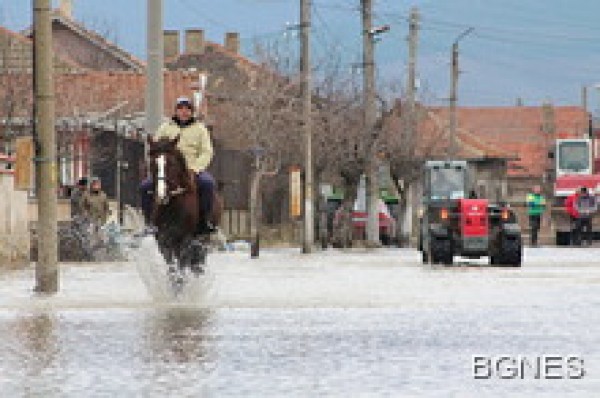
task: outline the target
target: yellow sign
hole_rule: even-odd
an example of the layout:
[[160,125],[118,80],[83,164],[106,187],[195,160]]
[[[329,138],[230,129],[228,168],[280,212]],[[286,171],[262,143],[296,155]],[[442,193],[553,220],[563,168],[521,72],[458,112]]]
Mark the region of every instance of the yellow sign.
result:
[[299,217],[301,214],[301,177],[300,168],[295,167],[290,170],[290,215],[293,217]]
[[29,136],[16,138],[16,158],[14,180],[15,189],[20,190],[29,190],[32,186],[33,163],[34,153],[33,137]]

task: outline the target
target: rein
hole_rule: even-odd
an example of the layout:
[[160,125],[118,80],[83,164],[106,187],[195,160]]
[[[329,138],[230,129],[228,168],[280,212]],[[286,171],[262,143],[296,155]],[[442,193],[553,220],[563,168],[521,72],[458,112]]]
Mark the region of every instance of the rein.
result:
[[157,178],[157,192],[158,200],[160,204],[165,205],[169,203],[171,199],[187,192],[188,189],[178,186],[175,190],[167,191],[167,184],[165,172],[166,161],[165,154],[158,156],[156,160],[158,168]]

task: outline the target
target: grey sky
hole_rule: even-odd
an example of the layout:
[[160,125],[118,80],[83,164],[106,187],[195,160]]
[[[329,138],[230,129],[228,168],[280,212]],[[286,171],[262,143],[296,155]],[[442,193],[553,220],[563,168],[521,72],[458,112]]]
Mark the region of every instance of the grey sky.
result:
[[[393,29],[377,46],[379,75],[385,83],[400,80],[405,76],[407,17],[411,6],[419,5],[422,16],[419,67],[422,86],[428,88],[427,101],[442,104],[448,96],[450,46],[457,35],[472,25],[476,31],[461,42],[461,75],[458,101],[463,105],[512,105],[519,96],[527,104],[538,104],[545,100],[563,104],[579,104],[581,84],[591,85],[600,81],[600,27],[596,18],[600,13],[600,2],[591,0],[375,0],[376,23],[390,23]],[[298,0],[165,0],[165,28],[204,27],[210,40],[221,42],[226,31],[239,31],[243,39],[243,50],[248,53],[256,40],[289,40],[293,46],[296,39],[283,36],[286,23],[298,23]],[[145,58],[145,0],[74,0],[76,18],[102,32],[110,31],[113,39],[138,56]],[[361,42],[358,7],[360,0],[314,0],[315,15],[313,24],[315,59],[327,57],[332,47],[337,46],[349,64],[359,59]],[[31,0],[0,0],[0,23],[16,31],[31,23]],[[589,102],[594,110],[600,107],[600,94],[592,89]]]

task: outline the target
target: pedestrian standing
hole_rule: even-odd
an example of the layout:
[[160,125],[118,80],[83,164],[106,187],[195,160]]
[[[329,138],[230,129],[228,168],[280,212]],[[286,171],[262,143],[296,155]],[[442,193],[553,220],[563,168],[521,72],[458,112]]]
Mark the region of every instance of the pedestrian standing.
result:
[[589,245],[591,245],[593,240],[592,231],[592,219],[598,208],[596,197],[588,191],[587,187],[583,187],[579,196],[575,202],[575,207],[578,213],[578,217],[576,226],[577,234],[577,239],[576,244],[580,245],[584,241]]
[[103,226],[107,221],[110,214],[108,199],[106,194],[102,191],[100,179],[94,179],[91,183],[89,192],[86,193],[83,200],[86,213],[92,223],[97,227]]
[[70,199],[71,211],[71,215],[72,221],[82,217],[84,215],[83,200],[84,196],[88,189],[88,182],[87,178],[81,178],[77,183],[71,193]]
[[537,246],[538,242],[538,237],[541,226],[541,219],[546,207],[546,201],[544,197],[541,193],[541,188],[539,185],[535,185],[532,189],[532,192],[527,195],[527,204],[530,228],[530,238],[532,246]]

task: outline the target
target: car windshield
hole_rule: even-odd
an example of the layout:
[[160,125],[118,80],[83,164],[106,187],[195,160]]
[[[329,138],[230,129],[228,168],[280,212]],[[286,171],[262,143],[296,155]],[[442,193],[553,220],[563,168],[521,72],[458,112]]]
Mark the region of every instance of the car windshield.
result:
[[446,199],[458,199],[466,197],[464,189],[465,172],[463,168],[456,168],[453,167],[449,168],[431,169],[431,199],[435,200]]
[[559,167],[562,171],[579,172],[585,171],[589,169],[589,151],[587,142],[562,142],[559,147]]

